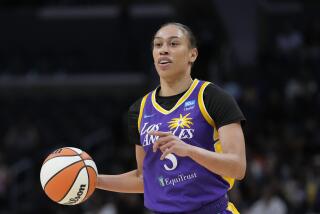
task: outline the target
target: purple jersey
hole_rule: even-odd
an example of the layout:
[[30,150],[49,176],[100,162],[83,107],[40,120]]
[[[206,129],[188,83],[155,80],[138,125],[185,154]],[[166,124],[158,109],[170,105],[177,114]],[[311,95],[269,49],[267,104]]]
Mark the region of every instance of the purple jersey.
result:
[[205,88],[209,83],[195,79],[190,87],[171,110],[164,110],[156,101],[155,96],[156,90],[146,95],[142,100],[141,105],[138,123],[141,143],[146,154],[143,165],[144,193],[144,202],[146,207],[151,210],[159,212],[183,212],[195,210],[205,205],[222,197],[232,187],[234,179],[223,177],[211,172],[188,157],[180,157],[174,154],[170,154],[162,161],[160,160],[161,152],[159,149],[155,154],[152,150],[153,144],[159,137],[149,135],[148,132],[153,130],[158,131],[171,132],[186,143],[212,151],[218,152],[222,152],[217,130],[212,119],[205,108],[203,100],[203,92]]

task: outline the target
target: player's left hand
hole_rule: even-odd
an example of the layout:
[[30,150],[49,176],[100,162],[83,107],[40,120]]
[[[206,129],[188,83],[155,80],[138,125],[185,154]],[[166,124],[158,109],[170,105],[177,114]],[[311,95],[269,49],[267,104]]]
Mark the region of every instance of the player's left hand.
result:
[[152,131],[147,134],[158,136],[159,136],[158,140],[153,144],[153,152],[156,152],[159,148],[163,154],[162,154],[160,159],[163,160],[168,154],[173,153],[179,156],[184,157],[189,155],[190,150],[192,146],[179,139],[178,137],[174,135],[170,132]]

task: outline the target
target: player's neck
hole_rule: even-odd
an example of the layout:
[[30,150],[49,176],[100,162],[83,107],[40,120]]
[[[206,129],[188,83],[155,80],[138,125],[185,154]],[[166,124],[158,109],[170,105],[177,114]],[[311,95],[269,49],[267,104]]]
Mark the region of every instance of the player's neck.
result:
[[179,94],[187,90],[191,85],[193,81],[190,75],[187,75],[180,78],[176,78],[176,79],[170,81],[166,80],[160,78],[160,82],[161,88],[159,92],[159,96],[171,96]]

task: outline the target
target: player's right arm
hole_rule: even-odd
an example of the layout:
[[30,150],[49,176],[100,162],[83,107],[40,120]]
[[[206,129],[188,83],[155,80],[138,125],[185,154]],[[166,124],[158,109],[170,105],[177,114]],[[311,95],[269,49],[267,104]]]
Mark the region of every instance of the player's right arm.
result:
[[144,150],[142,146],[136,145],[135,148],[137,165],[137,169],[130,171],[129,172],[117,175],[98,175],[96,188],[115,192],[128,193],[142,193],[144,192],[142,171],[143,169],[143,162],[145,155],[145,154]]
[[122,174],[116,175],[98,175],[96,188],[115,192],[130,193],[142,193],[144,192],[142,172],[143,168],[143,162],[145,155],[144,150],[140,143],[140,135],[138,125],[138,120],[140,111],[140,107],[142,98],[138,99],[129,109],[128,116],[128,131],[130,142],[135,145],[136,160],[137,164],[137,169]]

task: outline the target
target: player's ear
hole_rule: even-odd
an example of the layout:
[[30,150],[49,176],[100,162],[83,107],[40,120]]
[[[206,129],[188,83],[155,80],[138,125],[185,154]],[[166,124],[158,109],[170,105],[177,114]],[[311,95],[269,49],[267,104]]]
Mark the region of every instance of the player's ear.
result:
[[197,48],[192,48],[190,51],[190,63],[193,64],[196,60],[198,55],[198,51]]

